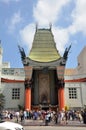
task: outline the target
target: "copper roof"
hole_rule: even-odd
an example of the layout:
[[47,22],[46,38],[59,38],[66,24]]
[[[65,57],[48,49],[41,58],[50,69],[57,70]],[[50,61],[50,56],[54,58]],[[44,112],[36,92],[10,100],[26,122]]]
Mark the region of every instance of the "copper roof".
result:
[[57,60],[60,58],[61,58],[61,57],[57,49],[56,50],[56,46],[53,35],[50,29],[37,29],[35,33],[33,42],[31,51],[30,52],[28,57],[32,60],[40,62],[49,62]]

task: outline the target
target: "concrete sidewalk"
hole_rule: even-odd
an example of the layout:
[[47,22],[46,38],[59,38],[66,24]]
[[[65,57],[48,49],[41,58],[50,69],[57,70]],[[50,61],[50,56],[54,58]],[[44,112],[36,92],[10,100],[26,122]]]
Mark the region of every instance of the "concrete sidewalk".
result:
[[[86,127],[86,124],[82,123],[84,122],[76,121],[68,121],[68,123],[66,124],[62,123],[64,124],[59,124],[57,123],[56,125],[54,121],[50,121],[52,122],[48,123],[48,126],[72,126],[70,127],[74,126],[81,127]],[[45,122],[42,120],[26,120],[22,122],[19,122],[24,126],[45,126]]]
[[[41,120],[37,120],[29,119],[28,120],[26,119],[21,122],[19,118],[19,121],[17,122],[16,118],[11,119],[13,120],[6,120],[4,121],[9,121],[18,123],[24,126],[45,126],[45,121]],[[71,121],[73,120],[69,120],[67,124],[61,123],[63,124],[59,124],[57,123],[56,125],[54,121],[49,122],[48,125],[49,126],[69,126],[74,127],[72,126],[76,127],[74,126],[81,127],[86,127],[86,123],[85,125],[84,123],[77,120]]]

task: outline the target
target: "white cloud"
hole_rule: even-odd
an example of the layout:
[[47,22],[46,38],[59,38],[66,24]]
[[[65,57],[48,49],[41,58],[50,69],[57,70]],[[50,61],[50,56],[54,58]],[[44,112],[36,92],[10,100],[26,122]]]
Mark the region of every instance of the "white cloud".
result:
[[51,0],[52,1],[48,0],[38,0],[38,2],[34,8],[33,13],[33,14],[35,21],[39,23],[39,25],[44,26],[50,24],[48,23],[53,23],[53,24],[58,20],[60,12],[63,6],[64,6],[70,2],[68,1],[72,1],[70,0],[64,0],[66,1],[62,0],[53,0],[55,1]]
[[86,0],[76,0],[75,2],[76,6],[74,10],[73,11],[72,15],[73,21],[72,25],[69,27],[69,31],[73,34],[78,33],[76,32],[81,32],[86,35]]
[[66,29],[53,27],[52,29],[56,43],[56,46],[57,48],[60,52],[60,54],[63,54],[65,46],[68,42],[69,40],[68,30]]
[[26,26],[25,27],[24,29],[20,31],[21,38],[22,44],[24,41],[24,45],[25,43],[28,48],[29,46],[29,50],[31,48],[34,35],[35,31],[34,26],[36,25],[32,24],[30,24]]
[[[38,1],[35,7],[34,6],[33,14],[35,22],[39,23],[38,24],[38,26],[44,27],[43,28],[47,26],[48,28],[49,24],[50,23],[56,24],[54,23],[59,19],[59,15],[62,8],[64,6],[70,2],[72,0],[56,0],[52,1],[48,0],[38,0]],[[58,50],[60,50],[61,54],[64,50],[64,47],[66,43],[67,43],[69,39],[67,30],[65,29],[60,29],[54,26],[53,28],[53,32],[55,39],[55,40],[57,44],[56,47],[57,45]],[[35,30],[34,28],[33,30],[33,26],[35,25],[32,24],[28,25],[23,29],[20,32],[20,34],[25,44],[25,41],[27,46],[29,45],[29,48],[31,48],[32,43]]]
[[0,2],[6,3],[13,2],[19,2],[21,0],[0,0]]
[[[75,3],[75,5],[73,9],[71,14],[70,14],[72,18],[72,20],[69,26],[64,28],[60,28],[57,26],[55,26],[56,22],[58,22],[58,20],[60,16],[60,12],[62,11],[64,5],[65,8],[65,6],[67,7],[66,5],[70,3],[71,5],[72,0],[56,0],[52,1],[48,0],[38,0],[38,1],[33,10],[34,21],[37,22],[39,27],[43,27],[43,28],[47,26],[48,28],[50,21],[53,25],[52,29],[54,36],[55,40],[57,49],[59,50],[61,54],[63,53],[66,45],[69,42],[70,45],[70,39],[71,35],[75,35],[76,33],[81,32],[85,35],[86,35],[86,0],[78,0],[72,2],[76,2]],[[20,33],[24,41],[25,43],[26,41],[27,47],[29,43],[29,48],[31,48],[32,40],[33,42],[33,36],[35,35],[33,35],[35,31],[34,26],[33,24],[30,24],[25,27],[25,28],[21,30],[21,33]]]
[[14,14],[8,22],[9,22],[8,30],[9,32],[13,32],[15,29],[18,23],[19,24],[20,23],[22,19],[20,13],[21,12],[16,12],[18,13],[14,13]]

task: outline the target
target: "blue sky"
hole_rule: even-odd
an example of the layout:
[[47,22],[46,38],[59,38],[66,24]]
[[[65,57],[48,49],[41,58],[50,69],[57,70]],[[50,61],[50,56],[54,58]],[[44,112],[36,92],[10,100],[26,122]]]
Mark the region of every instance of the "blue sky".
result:
[[69,46],[72,42],[72,46],[70,51],[69,54],[66,67],[69,68],[73,68],[77,67],[77,57],[86,44],[86,0],[0,0],[0,36],[1,44],[3,48],[3,62],[10,62],[11,67],[14,68],[19,68],[23,67],[21,60],[20,55],[18,48],[18,44],[23,47],[25,51],[27,56],[28,56],[30,50],[32,45],[33,35],[34,37],[36,23],[38,23],[38,28],[49,28],[49,24],[52,23],[52,30],[56,44],[57,49],[58,49],[61,56],[63,55],[65,48]]

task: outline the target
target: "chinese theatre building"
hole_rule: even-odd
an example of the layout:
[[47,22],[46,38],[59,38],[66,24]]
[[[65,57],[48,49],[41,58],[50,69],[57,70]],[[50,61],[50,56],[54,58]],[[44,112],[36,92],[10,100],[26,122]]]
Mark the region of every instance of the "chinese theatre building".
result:
[[65,50],[63,57],[61,57],[57,49],[56,48],[56,44],[54,40],[54,37],[52,33],[51,27],[48,29],[40,29],[36,28],[36,29],[32,45],[32,47],[28,56],[25,55],[24,49],[19,46],[19,48],[22,60],[24,66],[25,74],[25,109],[30,109],[28,110],[35,109],[51,109],[49,108],[56,110],[57,108],[60,110],[61,110],[65,107],[64,94],[64,73],[67,57],[70,47]]

